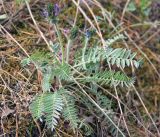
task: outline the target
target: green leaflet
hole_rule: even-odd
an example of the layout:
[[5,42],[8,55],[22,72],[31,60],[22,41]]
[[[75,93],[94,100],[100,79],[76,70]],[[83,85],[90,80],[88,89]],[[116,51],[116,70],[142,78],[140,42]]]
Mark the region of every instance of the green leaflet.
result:
[[136,52],[131,53],[131,50],[124,49],[122,48],[118,48],[114,49],[112,48],[108,48],[105,50],[101,48],[98,47],[89,49],[88,50],[84,58],[85,58],[85,63],[84,60],[78,64],[88,64],[93,62],[94,63],[102,61],[100,60],[105,60],[111,65],[117,65],[115,66],[124,68],[128,66],[128,67],[132,65],[131,64],[137,68],[140,66],[140,62],[135,59],[136,53]]
[[65,120],[70,122],[70,125],[73,130],[75,130],[78,126],[79,119],[77,115],[77,109],[75,107],[75,101],[71,100],[73,99],[71,97],[69,101],[69,97],[67,100],[67,96],[64,96],[63,98],[65,105],[63,112],[63,116],[65,119]]
[[128,87],[129,86],[131,86],[134,82],[134,78],[130,78],[123,73],[122,73],[118,71],[119,72],[109,71],[103,71],[105,72],[101,72],[93,74],[92,75],[94,76],[90,76],[83,78],[79,79],[82,81],[89,82],[95,82],[103,84],[111,84],[109,85],[114,86],[121,85],[123,87],[124,85]]
[[33,118],[38,119],[40,119],[43,115],[45,118],[47,126],[53,130],[58,123],[58,120],[60,116],[60,112],[62,111],[63,105],[62,98],[58,91],[54,93],[43,93],[35,97],[35,98],[32,102],[29,108],[30,108],[30,110],[33,116]]
[[114,64],[118,66],[116,67],[120,67],[125,68],[127,66],[129,67],[132,63],[137,69],[140,65],[139,63],[135,58],[136,54],[134,51],[132,54],[130,50],[123,49],[121,48],[117,48],[115,49],[106,49],[106,52],[108,52],[108,54],[106,54],[106,58],[107,62],[112,64],[113,66]]
[[72,78],[70,66],[66,63],[62,64],[57,64],[55,68],[53,70],[53,75],[57,77],[61,80],[71,80]]
[[73,129],[74,131],[77,127],[78,129],[78,122],[81,122],[78,120],[77,111],[75,107],[75,101],[73,97],[67,93],[67,91],[63,89],[61,89],[53,93],[46,93],[46,92],[36,96],[30,105],[30,107],[29,108],[32,114],[34,119],[42,119],[42,115],[44,117],[46,122],[47,126],[53,130],[58,123],[58,119],[60,118],[61,114],[62,114],[65,120],[70,122],[70,125]]

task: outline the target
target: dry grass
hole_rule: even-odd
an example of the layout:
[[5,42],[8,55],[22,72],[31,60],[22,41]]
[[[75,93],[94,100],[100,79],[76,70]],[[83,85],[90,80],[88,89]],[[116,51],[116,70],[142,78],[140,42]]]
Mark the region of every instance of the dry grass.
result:
[[[132,75],[137,75],[137,82],[131,89],[127,90],[119,89],[110,90],[103,89],[117,104],[117,119],[120,125],[123,124],[129,136],[160,136],[160,87],[160,45],[159,41],[160,31],[160,19],[156,22],[147,18],[147,22],[142,23],[142,18],[140,13],[135,14],[128,12],[126,8],[129,2],[122,0],[121,2],[114,0],[110,2],[110,6],[103,4],[103,6],[96,0],[79,1],[73,0],[69,1],[63,0],[60,4],[62,8],[69,4],[73,5],[64,12],[73,13],[67,17],[63,15],[60,15],[63,20],[59,23],[59,28],[64,31],[68,26],[70,28],[77,23],[82,22],[81,25],[90,26],[98,31],[96,36],[102,44],[103,47],[105,43],[105,39],[120,33],[124,33],[129,39],[120,46],[125,46],[139,53],[137,55],[144,57],[144,62],[143,67],[136,71],[132,68]],[[52,51],[48,41],[50,40],[55,41],[56,39],[55,30],[45,21],[41,15],[41,12],[44,7],[44,4],[49,1],[40,1],[40,0],[23,3],[18,6],[15,1],[4,1],[0,0],[0,13],[9,15],[7,19],[0,20],[0,96],[0,111],[1,121],[0,136],[49,136],[53,135],[39,122],[33,121],[32,117],[28,109],[29,104],[32,100],[33,96],[41,92],[41,88],[40,84],[41,78],[41,74],[35,70],[33,66],[27,69],[23,68],[20,64],[21,60],[26,57],[31,55],[35,50],[45,50]],[[62,124],[54,131],[59,136],[75,136],[72,131],[61,128],[63,122],[61,121]],[[93,123],[98,127],[102,127],[96,131],[102,132],[98,135],[105,135],[107,125],[103,124],[101,119],[102,124]],[[97,19],[97,16],[101,16],[104,22]],[[115,11],[115,15],[111,16],[111,11]],[[120,7],[120,2],[124,6]],[[134,116],[137,120],[132,120]],[[54,2],[58,2],[55,0],[51,1]],[[105,7],[109,9],[108,11]],[[81,18],[79,19],[80,14]]]

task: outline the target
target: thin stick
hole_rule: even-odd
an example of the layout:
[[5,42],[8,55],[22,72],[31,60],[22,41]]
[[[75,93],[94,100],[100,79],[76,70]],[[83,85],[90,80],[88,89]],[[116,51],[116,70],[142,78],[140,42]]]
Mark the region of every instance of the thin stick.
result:
[[117,98],[118,103],[122,117],[122,118],[124,122],[125,127],[128,133],[129,137],[131,137],[131,135],[128,128],[126,121],[124,117],[123,113],[120,102],[119,101],[118,92],[117,94],[117,89],[114,85],[114,88]]
[[157,74],[160,79],[160,74],[156,68],[148,57],[139,47],[138,45],[137,47],[137,45],[131,38],[127,33],[128,32],[124,31],[125,34],[134,45],[140,52],[148,61],[151,65]]
[[151,116],[143,101],[139,94],[134,85],[132,85],[133,88],[141,103],[145,110],[147,114],[151,120],[157,131],[158,135],[159,136],[160,136],[160,132],[155,123],[155,122]]
[[105,48],[105,44],[106,45],[102,35],[101,30],[98,23],[96,18],[92,10],[89,6],[87,2],[84,0],[83,1],[84,3],[87,7],[94,19],[97,27],[98,28],[98,32],[102,42],[104,48]]
[[121,18],[121,22],[122,22],[126,11],[128,5],[130,1],[131,0],[127,0],[127,1],[123,10]]
[[[0,30],[3,33],[3,31],[22,49],[23,52],[27,55],[27,57],[29,57],[29,54],[26,52],[26,50],[21,46],[14,37],[0,24]],[[4,30],[2,31],[2,30]]]
[[78,85],[81,90],[89,99],[102,113],[106,116],[109,120],[117,129],[119,131],[123,137],[125,137],[125,136],[119,128],[112,120],[107,114],[108,113],[104,112],[104,110],[92,99],[80,85],[74,78],[74,82]]
[[48,47],[48,49],[52,52],[54,52],[47,40],[44,35],[39,28],[34,18],[30,8],[29,4],[27,0],[25,0],[26,5],[30,15],[33,21],[33,22],[41,36],[46,43]]

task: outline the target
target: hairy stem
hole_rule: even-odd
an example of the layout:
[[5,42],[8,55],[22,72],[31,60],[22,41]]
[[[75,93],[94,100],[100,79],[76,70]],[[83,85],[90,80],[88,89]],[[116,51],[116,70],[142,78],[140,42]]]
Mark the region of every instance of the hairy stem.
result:
[[68,64],[69,60],[70,50],[72,45],[72,41],[73,40],[69,39],[68,40],[66,51],[66,61]]
[[64,49],[62,39],[61,34],[57,26],[54,24],[54,28],[57,34],[60,45],[61,49],[62,57],[62,65],[64,62]]
[[82,51],[82,56],[83,68],[86,69],[85,57],[86,49],[88,44],[89,38],[86,37],[85,40],[84,47]]

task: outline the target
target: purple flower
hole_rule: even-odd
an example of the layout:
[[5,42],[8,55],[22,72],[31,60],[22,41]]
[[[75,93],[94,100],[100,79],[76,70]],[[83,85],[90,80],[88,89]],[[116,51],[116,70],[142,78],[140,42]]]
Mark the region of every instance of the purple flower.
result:
[[68,35],[70,31],[69,29],[64,29],[64,33]]
[[86,37],[89,38],[91,37],[91,33],[88,29],[86,32]]
[[53,11],[55,16],[58,16],[60,12],[60,8],[58,4],[56,3],[54,6]]
[[48,9],[43,9],[42,14],[45,18],[48,18],[49,14],[47,10]]

